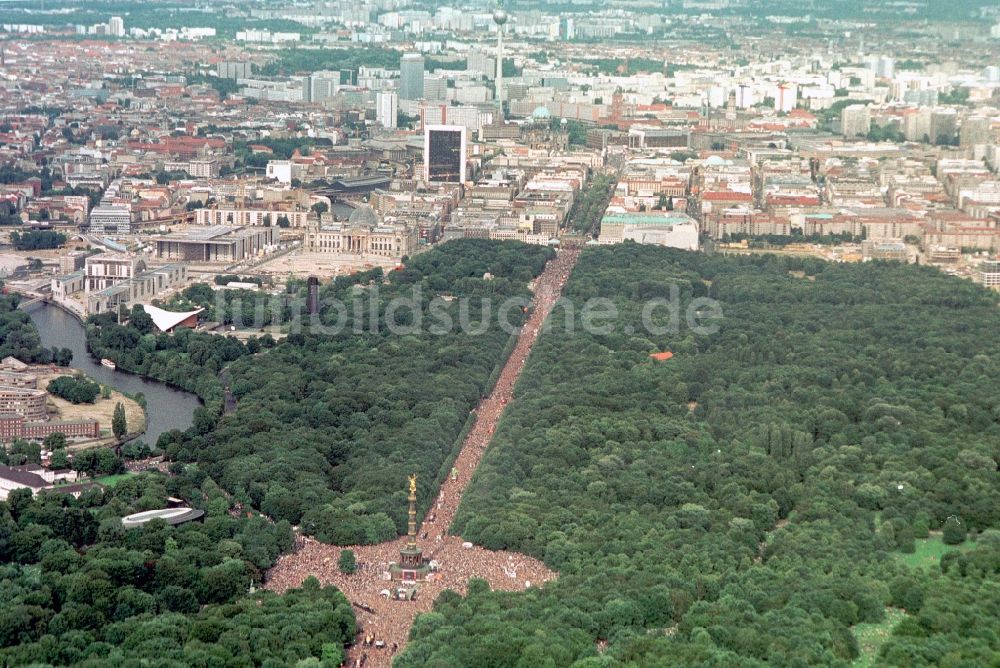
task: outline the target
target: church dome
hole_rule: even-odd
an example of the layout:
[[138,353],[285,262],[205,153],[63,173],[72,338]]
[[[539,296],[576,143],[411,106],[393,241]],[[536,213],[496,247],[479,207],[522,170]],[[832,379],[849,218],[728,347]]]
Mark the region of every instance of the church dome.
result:
[[348,226],[354,228],[366,228],[370,229],[376,227],[379,222],[377,214],[370,206],[363,205],[356,208],[350,215],[348,221]]
[[547,107],[543,105],[536,107],[532,113],[532,118],[537,121],[547,120],[551,117],[551,113]]

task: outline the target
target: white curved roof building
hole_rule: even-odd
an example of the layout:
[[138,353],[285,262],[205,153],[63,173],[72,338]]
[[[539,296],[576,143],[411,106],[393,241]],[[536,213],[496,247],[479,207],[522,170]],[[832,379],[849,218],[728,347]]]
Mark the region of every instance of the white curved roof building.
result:
[[203,510],[199,510],[186,507],[178,507],[145,511],[133,514],[122,518],[122,523],[125,528],[133,528],[141,526],[155,519],[162,519],[169,525],[174,526],[202,518],[205,514]]

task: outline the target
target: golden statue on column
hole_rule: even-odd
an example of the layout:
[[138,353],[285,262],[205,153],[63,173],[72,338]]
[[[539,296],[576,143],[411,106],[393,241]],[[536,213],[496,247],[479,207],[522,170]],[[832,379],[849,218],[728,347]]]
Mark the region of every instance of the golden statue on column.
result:
[[389,565],[392,579],[407,582],[415,582],[424,579],[430,570],[429,565],[422,555],[422,550],[417,544],[416,501],[417,475],[409,475],[408,516],[408,528],[406,545],[400,551],[400,562]]

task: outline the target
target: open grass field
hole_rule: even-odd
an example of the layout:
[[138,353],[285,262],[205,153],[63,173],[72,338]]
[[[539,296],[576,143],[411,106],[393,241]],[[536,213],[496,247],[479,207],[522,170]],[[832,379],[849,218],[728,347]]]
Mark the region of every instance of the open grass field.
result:
[[[906,615],[906,611],[896,608],[886,608],[886,617],[882,622],[857,624],[852,628],[858,643],[860,652],[859,657],[852,663],[852,668],[868,668],[875,665],[875,660],[881,647],[891,634],[893,629]],[[894,553],[895,558],[901,563],[912,569],[937,568],[943,555],[956,550],[965,550],[973,548],[973,543],[967,541],[959,545],[944,545],[941,532],[932,532],[928,538],[915,540],[915,552],[911,554],[899,552]]]
[[93,479],[93,482],[98,483],[110,488],[114,487],[121,481],[134,475],[133,473],[125,473],[121,474],[105,476]]
[[943,543],[941,532],[932,532],[928,538],[915,540],[916,549],[914,553],[910,554],[898,552],[894,553],[896,558],[905,565],[912,568],[938,567],[942,556],[954,550],[970,550],[975,545],[968,541],[959,545],[947,545]]
[[865,623],[854,625],[853,630],[858,642],[860,653],[853,663],[851,668],[868,668],[875,665],[875,659],[882,645],[892,633],[892,629],[901,621],[906,614],[903,610],[896,608],[886,608],[886,618],[880,623]]
[[[74,404],[59,397],[50,394],[46,400],[53,419],[69,421],[97,419],[100,424],[102,439],[71,446],[71,449],[83,449],[98,446],[105,442],[112,442],[111,425],[114,409],[117,403],[121,402],[125,409],[128,432],[144,431],[146,426],[145,412],[137,402],[113,389],[108,399],[99,396],[93,404]],[[38,376],[38,387],[47,388],[49,382],[59,376],[76,372],[72,369],[54,369],[49,365],[32,367],[32,371]]]

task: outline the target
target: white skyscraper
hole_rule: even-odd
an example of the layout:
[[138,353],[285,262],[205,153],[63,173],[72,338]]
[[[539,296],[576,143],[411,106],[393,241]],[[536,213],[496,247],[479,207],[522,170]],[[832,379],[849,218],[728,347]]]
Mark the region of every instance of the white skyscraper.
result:
[[738,84],[736,91],[736,106],[740,109],[746,109],[752,106],[754,103],[753,87],[748,84]]
[[376,119],[384,128],[393,128],[397,127],[398,108],[398,95],[395,91],[378,92],[376,99]]
[[797,100],[797,86],[782,83],[778,86],[774,97],[775,101],[775,109],[780,112],[790,112],[795,108]]
[[111,17],[108,23],[108,34],[115,37],[125,37],[125,30],[123,18],[115,16],[116,17]]

